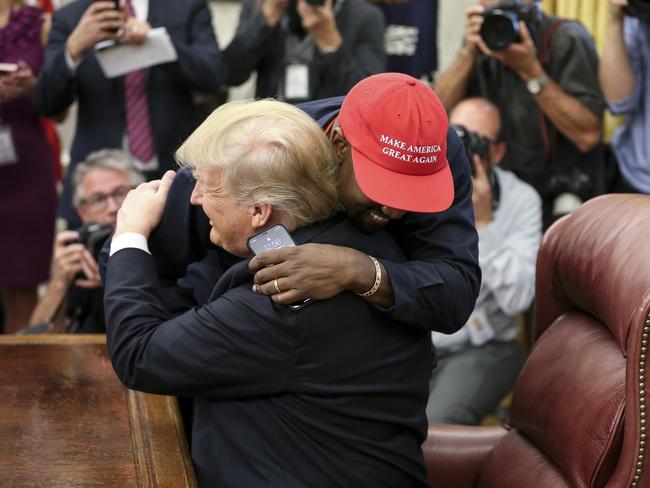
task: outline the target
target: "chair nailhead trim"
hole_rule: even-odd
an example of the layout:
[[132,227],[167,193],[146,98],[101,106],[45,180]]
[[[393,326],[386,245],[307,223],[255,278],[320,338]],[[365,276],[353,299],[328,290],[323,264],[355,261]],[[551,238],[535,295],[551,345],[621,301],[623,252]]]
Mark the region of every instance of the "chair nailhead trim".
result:
[[643,471],[644,465],[646,438],[646,421],[645,374],[648,340],[650,333],[650,315],[648,315],[642,333],[642,344],[639,367],[639,400],[641,432],[637,455],[635,475],[632,484],[632,488],[637,488]]

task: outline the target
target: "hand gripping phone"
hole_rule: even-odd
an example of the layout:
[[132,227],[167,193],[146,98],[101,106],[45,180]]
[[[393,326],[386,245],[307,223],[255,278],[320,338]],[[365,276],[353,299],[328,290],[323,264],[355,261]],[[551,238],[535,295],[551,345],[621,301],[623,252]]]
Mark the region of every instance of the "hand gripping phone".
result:
[[[278,224],[270,228],[249,238],[247,243],[250,250],[256,256],[262,253],[286,247],[292,247],[296,245],[286,229],[282,224]],[[288,306],[293,310],[299,310],[312,301],[308,298],[304,300]]]
[[264,252],[282,248],[295,246],[295,243],[284,226],[282,224],[278,224],[270,228],[249,238],[248,242],[248,246],[251,252],[256,256]]

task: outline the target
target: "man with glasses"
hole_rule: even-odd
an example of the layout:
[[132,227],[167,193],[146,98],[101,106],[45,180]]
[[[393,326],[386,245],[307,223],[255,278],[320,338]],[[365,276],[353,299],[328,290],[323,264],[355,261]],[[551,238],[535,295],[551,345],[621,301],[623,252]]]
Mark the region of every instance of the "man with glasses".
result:
[[[84,224],[80,231],[62,231],[55,238],[51,278],[45,295],[34,310],[30,324],[47,324],[48,329],[52,328],[83,333],[104,332],[103,302],[103,288],[93,247],[88,245],[101,234],[105,236],[115,228],[118,211],[128,192],[144,180],[143,176],[135,169],[133,157],[123,150],[106,149],[90,153],[87,159],[76,167],[73,176],[75,189],[73,199],[74,206]],[[97,243],[96,249],[101,248],[101,243]]]

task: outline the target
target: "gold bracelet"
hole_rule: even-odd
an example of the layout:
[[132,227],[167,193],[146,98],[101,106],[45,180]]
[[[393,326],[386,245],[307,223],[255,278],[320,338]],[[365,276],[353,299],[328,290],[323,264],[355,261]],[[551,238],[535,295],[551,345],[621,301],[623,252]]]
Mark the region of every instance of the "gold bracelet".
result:
[[358,296],[365,297],[371,296],[375,294],[379,288],[381,283],[382,277],[381,267],[378,260],[372,256],[367,256],[372,260],[375,267],[375,280],[371,288],[367,291],[363,293],[357,293]]

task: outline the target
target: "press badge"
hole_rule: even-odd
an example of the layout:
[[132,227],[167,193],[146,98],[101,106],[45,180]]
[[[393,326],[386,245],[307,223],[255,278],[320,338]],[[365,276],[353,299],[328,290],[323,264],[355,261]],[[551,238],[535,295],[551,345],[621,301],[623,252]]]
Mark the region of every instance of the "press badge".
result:
[[284,100],[302,100],[309,99],[309,67],[305,64],[288,64],[285,69],[284,88]]
[[4,166],[17,163],[18,160],[14,145],[10,127],[8,126],[0,126],[0,166]]
[[486,314],[481,310],[472,312],[468,322],[468,330],[470,342],[475,346],[479,346],[484,344],[494,338],[495,334],[488,321]]

